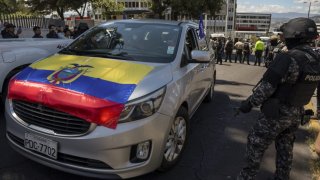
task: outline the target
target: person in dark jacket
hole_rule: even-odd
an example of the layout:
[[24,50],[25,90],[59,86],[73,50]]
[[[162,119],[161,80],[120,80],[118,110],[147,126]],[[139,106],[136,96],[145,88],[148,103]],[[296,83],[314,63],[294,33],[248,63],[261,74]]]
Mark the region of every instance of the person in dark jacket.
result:
[[247,64],[250,65],[249,61],[250,61],[251,48],[250,46],[249,39],[248,39],[244,42],[243,51],[243,57],[242,62],[243,64],[246,59]]
[[320,80],[320,55],[310,47],[309,42],[313,40],[318,36],[316,23],[312,20],[307,18],[294,18],[280,27],[286,44],[289,51],[277,55],[273,62],[263,76],[261,80],[254,89],[252,95],[242,102],[239,111],[243,113],[247,113],[251,111],[252,107],[257,107],[261,105],[261,114],[247,137],[246,160],[246,164],[237,177],[238,180],[253,180],[258,172],[263,155],[270,144],[275,140],[276,154],[276,170],[273,179],[278,180],[290,180],[290,171],[292,166],[293,150],[293,146],[295,139],[295,133],[298,129],[299,125],[306,123],[304,116],[308,116],[303,107],[309,102]]
[[2,35],[3,38],[19,38],[19,34],[21,34],[21,29],[18,30],[16,34],[15,32],[15,28],[16,26],[10,23],[9,25],[8,23],[5,29],[5,31]]
[[31,38],[43,38],[43,36],[41,36],[41,30],[39,26],[34,26],[33,28],[34,36]]
[[8,22],[4,22],[3,25],[4,28],[3,28],[1,32],[1,33],[2,38],[7,31],[6,27],[9,23]]
[[89,29],[89,25],[88,27],[87,23],[79,23],[79,25],[75,34],[74,33],[74,38],[76,38],[82,34]]
[[218,64],[219,62],[221,66],[222,63],[222,58],[224,49],[223,44],[221,39],[218,39],[218,42],[216,48],[217,62]]
[[265,52],[265,66],[268,67],[273,60],[275,56],[276,51],[278,51],[277,47],[278,45],[278,37],[276,36],[271,36],[270,41],[267,46]]
[[229,37],[225,45],[225,52],[226,56],[225,57],[225,61],[226,63],[228,59],[231,64],[231,58],[234,45],[232,39]]
[[53,25],[49,25],[48,29],[49,27],[49,33],[45,36],[48,38],[59,38],[57,33],[56,32],[56,27]]

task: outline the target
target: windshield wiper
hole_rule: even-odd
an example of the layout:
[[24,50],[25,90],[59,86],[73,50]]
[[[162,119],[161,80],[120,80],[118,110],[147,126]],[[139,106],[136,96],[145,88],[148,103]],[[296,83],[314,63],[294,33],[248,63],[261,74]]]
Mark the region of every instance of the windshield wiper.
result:
[[89,56],[100,57],[111,58],[115,59],[130,60],[134,60],[134,58],[130,56],[126,55],[129,53],[125,52],[117,53],[117,54],[106,52],[91,52],[86,51],[87,55]]
[[130,56],[129,57],[127,52],[114,53],[104,52],[86,51],[81,51],[67,48],[63,48],[59,53],[66,54],[74,55],[87,56],[99,57],[110,58],[117,59],[130,60],[134,60],[134,58]]
[[78,51],[73,49],[67,48],[65,48],[60,51],[59,52],[59,53],[66,54],[74,55],[78,55],[82,52],[80,51]]

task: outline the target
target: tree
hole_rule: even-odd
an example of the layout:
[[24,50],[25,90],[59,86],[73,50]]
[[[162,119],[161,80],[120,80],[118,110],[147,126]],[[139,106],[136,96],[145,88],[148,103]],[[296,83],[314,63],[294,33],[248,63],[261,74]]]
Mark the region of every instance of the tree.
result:
[[17,12],[19,9],[18,3],[19,4],[16,0],[0,0],[0,12],[5,14],[9,14]]
[[70,0],[72,1],[67,1],[67,6],[71,9],[77,12],[80,17],[80,19],[83,19],[85,12],[85,11],[87,7],[90,2],[94,2],[94,0]]
[[[71,10],[75,10],[79,15],[81,17],[83,17],[85,8],[86,7],[83,7],[84,4],[86,6],[88,2],[92,1],[90,0],[26,0],[26,4],[30,6],[30,7],[33,12],[37,12],[44,15],[49,14],[53,11],[56,11],[59,16],[63,21],[64,19],[64,15],[65,11]],[[82,7],[82,12],[81,12],[77,9],[80,9]]]
[[156,18],[162,19],[164,18],[163,14],[166,9],[171,5],[171,1],[173,0],[152,0],[151,10],[154,12]]
[[171,0],[152,0],[152,9],[155,15],[159,17],[159,18],[163,18],[163,12],[169,7],[171,7],[172,11],[172,15],[173,19],[178,19],[176,18],[180,15],[185,15],[190,18],[193,18],[198,19],[201,14],[204,13],[210,14],[216,18],[216,14],[220,11],[223,4],[224,0]]
[[92,3],[94,9],[99,9],[99,7],[102,11],[103,16],[107,18],[107,19],[111,19],[112,14],[113,15],[117,15],[122,13],[124,9],[124,4],[122,3],[118,3],[114,0],[94,0]]
[[218,15],[218,14],[221,10],[223,3],[224,5],[224,0],[206,0],[207,8],[207,10],[212,17],[213,17],[214,23],[214,32],[216,32],[216,19]]

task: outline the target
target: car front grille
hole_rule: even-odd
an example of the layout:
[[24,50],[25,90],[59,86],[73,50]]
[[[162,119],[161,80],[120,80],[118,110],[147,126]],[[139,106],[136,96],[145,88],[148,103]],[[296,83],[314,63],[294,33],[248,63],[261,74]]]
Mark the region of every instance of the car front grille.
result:
[[13,106],[13,110],[18,117],[22,120],[28,124],[30,124],[47,129],[51,130],[58,134],[67,135],[76,135],[83,134],[89,131],[90,127],[90,123],[84,120],[63,112],[58,111],[41,105],[36,103],[32,103],[16,100],[12,101]]
[[[75,156],[62,153],[58,152],[57,161],[62,163],[74,165],[84,167],[90,168],[105,169],[112,169],[110,166],[105,163],[101,161],[85,158]],[[8,137],[19,146],[23,148],[24,148],[24,140],[16,136],[9,132],[7,132]],[[44,157],[46,157],[46,156],[35,151],[30,150],[33,152]]]

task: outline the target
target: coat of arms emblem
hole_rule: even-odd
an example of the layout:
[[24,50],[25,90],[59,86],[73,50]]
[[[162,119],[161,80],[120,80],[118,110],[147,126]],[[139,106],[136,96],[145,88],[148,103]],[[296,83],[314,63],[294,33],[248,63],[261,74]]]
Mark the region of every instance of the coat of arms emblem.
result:
[[89,68],[93,68],[92,66],[88,65],[70,64],[70,65],[63,67],[62,67],[58,70],[54,72],[49,76],[47,78],[50,83],[55,84],[66,83],[70,83],[74,81],[82,75],[86,73],[89,69]]

